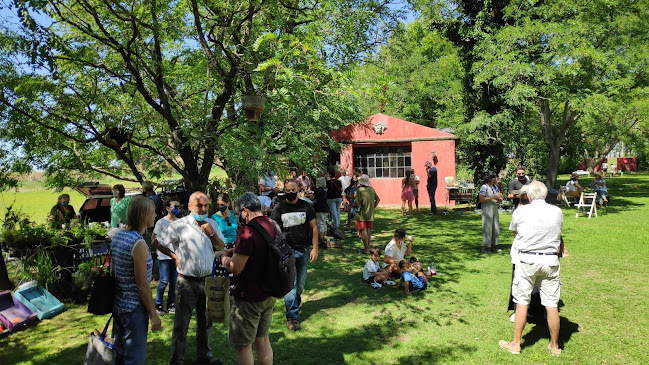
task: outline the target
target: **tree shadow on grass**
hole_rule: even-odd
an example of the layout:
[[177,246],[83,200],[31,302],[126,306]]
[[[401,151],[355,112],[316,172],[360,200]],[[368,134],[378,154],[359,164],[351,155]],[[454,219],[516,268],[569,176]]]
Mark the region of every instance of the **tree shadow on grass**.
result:
[[[343,331],[337,330],[335,336],[328,327],[322,328],[320,333],[310,337],[288,336],[283,332],[272,332],[270,337],[274,350],[274,362],[280,364],[317,364],[376,363],[376,356],[372,356],[372,352],[382,350],[388,345],[401,342],[400,333],[414,327],[416,322],[404,321],[388,316],[381,325],[370,324],[348,329]],[[459,352],[476,351],[473,347],[462,345],[441,345],[413,351],[403,358],[398,359],[396,363],[405,364],[430,363],[432,358],[436,362],[447,362],[456,357]],[[299,359],[292,355],[301,354]],[[393,329],[400,328],[399,332]]]
[[[531,330],[523,336],[523,341],[526,346],[531,346],[542,339],[547,339],[549,343],[550,336],[547,324],[547,322],[541,321],[536,324],[527,324],[533,326]],[[579,325],[560,315],[559,345],[564,345],[570,341],[572,334],[579,332]]]

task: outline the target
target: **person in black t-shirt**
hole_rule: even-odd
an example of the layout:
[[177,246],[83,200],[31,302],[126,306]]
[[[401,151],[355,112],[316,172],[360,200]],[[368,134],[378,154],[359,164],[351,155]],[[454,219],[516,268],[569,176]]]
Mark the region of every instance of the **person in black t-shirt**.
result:
[[529,178],[525,175],[525,171],[524,167],[520,166],[516,168],[515,173],[516,178],[511,180],[508,186],[508,191],[507,198],[512,199],[514,208],[520,204],[521,197],[520,192],[523,186],[528,185],[530,182]]
[[[301,328],[298,319],[301,301],[301,294],[304,290],[309,262],[314,262],[318,256],[318,230],[315,218],[315,212],[309,203],[298,198],[298,183],[294,180],[288,180],[284,186],[285,195],[286,199],[276,205],[271,214],[271,218],[278,223],[286,237],[287,244],[293,248],[296,261],[296,282],[294,288],[284,297],[287,323],[289,329],[296,331]],[[308,253],[309,245],[313,248]]]

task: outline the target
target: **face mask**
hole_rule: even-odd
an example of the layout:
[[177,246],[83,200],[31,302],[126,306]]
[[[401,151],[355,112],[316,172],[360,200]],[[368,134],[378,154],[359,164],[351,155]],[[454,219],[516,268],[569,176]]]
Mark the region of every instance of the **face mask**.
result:
[[208,217],[208,214],[204,214],[202,215],[194,213],[193,216],[193,218],[197,221],[201,222],[205,221]]
[[116,190],[112,192],[114,198],[115,197],[119,197],[119,191]]
[[219,206],[217,209],[218,211],[222,213],[226,211],[227,210],[227,206]]
[[518,176],[517,179],[522,182],[523,181],[527,180],[525,179],[527,178],[523,175],[524,176]]
[[179,208],[175,208],[171,210],[171,214],[175,215],[175,216],[179,215],[180,211],[180,209]]
[[69,201],[64,201],[66,200],[62,201],[62,205],[64,206],[68,206],[69,205]]
[[286,200],[291,201],[292,201],[296,200],[297,196],[297,192],[289,192],[285,193]]

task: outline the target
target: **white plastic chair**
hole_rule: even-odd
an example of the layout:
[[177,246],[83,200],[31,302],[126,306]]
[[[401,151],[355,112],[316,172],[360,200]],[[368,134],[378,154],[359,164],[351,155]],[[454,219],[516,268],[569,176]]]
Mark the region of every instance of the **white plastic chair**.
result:
[[579,202],[574,206],[577,208],[576,219],[579,215],[579,214],[582,209],[584,214],[586,214],[586,210],[589,209],[588,214],[589,220],[594,212],[595,217],[597,217],[597,212],[596,203],[597,193],[583,193],[582,191]]

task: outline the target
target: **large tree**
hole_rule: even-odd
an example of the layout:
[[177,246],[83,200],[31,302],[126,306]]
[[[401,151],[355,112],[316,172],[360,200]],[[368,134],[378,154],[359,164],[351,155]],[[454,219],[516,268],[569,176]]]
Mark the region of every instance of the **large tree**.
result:
[[[434,23],[445,29],[448,36],[467,50],[465,62],[470,83],[465,84],[468,95],[478,104],[467,103],[471,123],[491,131],[514,131],[502,141],[504,150],[515,151],[511,146],[521,145],[518,136],[526,134],[544,140],[546,156],[546,184],[551,187],[555,185],[561,155],[565,150],[567,140],[576,135],[587,134],[597,120],[585,117],[593,114],[591,108],[596,107],[598,98],[624,106],[625,96],[645,87],[647,82],[646,61],[649,27],[647,23],[647,4],[643,1],[522,1],[507,1],[457,2],[436,1],[425,7]],[[600,124],[603,120],[628,123],[624,118],[599,114]],[[532,117],[536,126],[530,125]]]
[[463,120],[464,112],[462,97],[462,85],[463,71],[457,49],[435,29],[431,29],[419,18],[394,31],[389,41],[373,59],[369,60],[360,68],[355,76],[355,84],[362,94],[364,103],[362,109],[369,115],[380,111],[412,122],[437,128],[458,127]]
[[[75,174],[90,171],[136,181],[161,177],[173,170],[183,176],[193,190],[204,189],[214,166],[221,166],[236,182],[245,183],[281,157],[304,164],[312,164],[314,151],[335,146],[326,136],[327,131],[362,118],[342,72],[344,66],[364,56],[384,40],[396,19],[389,0],[338,0],[316,1],[278,0],[220,1],[155,1],[66,0],[46,1],[14,0],[13,8],[22,20],[19,24],[4,23],[0,34],[2,55],[0,103],[10,117],[0,121],[7,137],[34,164],[44,166],[51,181],[57,185],[70,184]],[[266,106],[260,123],[248,123],[241,110],[241,95],[265,95]]]

